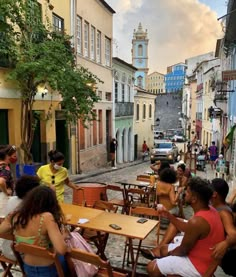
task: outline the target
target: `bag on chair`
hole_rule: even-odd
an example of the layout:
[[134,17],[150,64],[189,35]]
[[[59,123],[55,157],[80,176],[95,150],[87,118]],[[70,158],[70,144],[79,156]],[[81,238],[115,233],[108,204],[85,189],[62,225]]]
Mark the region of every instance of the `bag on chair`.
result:
[[[87,263],[74,259],[72,259],[72,261],[74,265],[77,276],[89,277],[93,277],[98,272],[98,268],[94,265]],[[70,232],[70,240],[68,241],[68,245],[72,248],[77,248],[84,251],[91,253],[95,253],[94,252],[91,247],[85,240],[77,231],[72,231],[74,232]]]

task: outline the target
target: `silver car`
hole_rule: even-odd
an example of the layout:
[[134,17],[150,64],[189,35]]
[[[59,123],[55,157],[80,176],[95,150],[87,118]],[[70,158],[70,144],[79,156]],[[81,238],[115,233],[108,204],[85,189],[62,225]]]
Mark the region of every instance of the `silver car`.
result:
[[151,151],[150,159],[151,163],[153,163],[158,160],[166,160],[172,162],[170,163],[174,163],[177,159],[179,153],[178,148],[175,143],[169,141],[166,141],[162,142],[155,142],[154,145],[153,149]]

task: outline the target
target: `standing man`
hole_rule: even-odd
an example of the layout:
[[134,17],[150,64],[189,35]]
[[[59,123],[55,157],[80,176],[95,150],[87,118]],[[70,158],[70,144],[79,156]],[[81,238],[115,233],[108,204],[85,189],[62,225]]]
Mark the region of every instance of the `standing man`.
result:
[[212,196],[213,191],[209,184],[204,180],[198,177],[196,177],[189,180],[185,198],[186,203],[190,204],[194,211],[194,216],[187,222],[183,222],[167,211],[161,211],[161,214],[169,219],[172,224],[179,227],[185,232],[181,244],[173,249],[168,249],[168,256],[160,259],[155,259],[148,264],[147,269],[150,277],[160,277],[170,275],[179,275],[183,277],[201,277],[206,271],[213,260],[211,256],[213,247],[218,243],[224,240],[224,229],[219,215],[217,211],[209,206],[209,202]]
[[210,146],[208,150],[209,150],[210,158],[211,169],[213,170],[215,166],[215,164],[214,163],[218,156],[218,149],[215,144],[215,141],[212,141],[212,145]]
[[112,169],[116,169],[115,162],[116,156],[117,142],[118,141],[114,138],[113,137],[110,143],[110,149],[111,163]]

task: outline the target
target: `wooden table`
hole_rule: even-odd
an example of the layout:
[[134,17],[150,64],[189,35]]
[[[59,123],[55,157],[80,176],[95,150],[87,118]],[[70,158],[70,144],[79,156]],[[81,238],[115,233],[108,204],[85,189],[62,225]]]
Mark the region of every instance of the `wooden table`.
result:
[[125,180],[116,181],[116,183],[118,183],[124,186],[125,189],[128,189],[126,188],[132,186],[136,187],[143,188],[150,186],[150,182],[145,181],[141,181],[134,179],[123,179]]
[[[103,212],[97,216],[93,218],[89,222],[82,224],[78,224],[82,228],[86,228],[95,230],[98,232],[104,232],[122,236],[126,237],[129,241],[131,252],[131,256],[133,263],[132,277],[135,276],[139,253],[141,246],[142,242],[148,235],[156,226],[160,222],[156,220],[152,220],[148,219],[148,221],[143,224],[137,223],[138,217],[131,216],[122,214],[114,213]],[[133,244],[132,239],[138,239],[139,241],[136,257],[134,258],[133,248]],[[116,230],[110,227],[109,224],[115,224],[121,227],[121,230]]]
[[104,212],[103,210],[99,210],[97,209],[80,206],[71,204],[64,203],[60,203],[60,205],[65,216],[70,215],[71,215],[71,219],[69,220],[68,221],[69,224],[75,226],[80,226],[80,223],[79,225],[78,221],[80,218],[85,218],[89,220],[90,220],[96,217]]

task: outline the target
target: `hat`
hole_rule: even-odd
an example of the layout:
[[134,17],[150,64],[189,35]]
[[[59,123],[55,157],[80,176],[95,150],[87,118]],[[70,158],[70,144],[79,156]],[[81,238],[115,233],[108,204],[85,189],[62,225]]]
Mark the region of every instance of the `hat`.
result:
[[184,164],[186,163],[182,160],[180,160],[178,164],[178,165],[183,164]]
[[221,154],[220,153],[219,158],[223,158],[223,155]]

